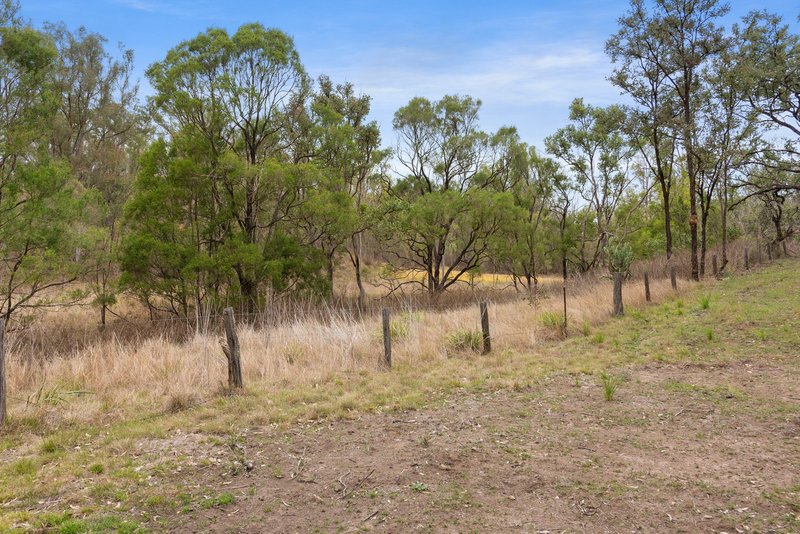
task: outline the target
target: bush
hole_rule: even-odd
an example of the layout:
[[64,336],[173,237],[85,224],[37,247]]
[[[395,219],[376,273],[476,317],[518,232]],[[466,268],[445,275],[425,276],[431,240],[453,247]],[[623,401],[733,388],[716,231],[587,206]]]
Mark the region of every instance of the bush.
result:
[[618,379],[605,373],[601,373],[601,378],[603,389],[604,397],[606,401],[612,401],[616,392],[619,383]]
[[633,252],[631,246],[624,242],[610,244],[606,247],[609,269],[613,273],[628,273],[633,260]]
[[546,327],[553,328],[559,328],[563,327],[564,322],[563,315],[557,312],[549,311],[545,311],[540,314],[539,320],[542,325]]
[[470,351],[477,352],[481,350],[483,341],[482,333],[477,330],[471,330],[465,329],[454,332],[447,337],[447,345],[452,349],[458,351],[468,350]]

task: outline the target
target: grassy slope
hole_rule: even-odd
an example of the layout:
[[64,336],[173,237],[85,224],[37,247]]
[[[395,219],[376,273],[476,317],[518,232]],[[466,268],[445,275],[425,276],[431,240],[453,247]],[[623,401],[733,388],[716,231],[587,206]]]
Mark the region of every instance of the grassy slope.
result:
[[170,443],[178,428],[197,439],[224,440],[236,435],[237,429],[328,417],[347,417],[360,412],[418,409],[439,403],[458,392],[527,386],[552,373],[597,375],[612,367],[651,362],[712,362],[748,359],[776,360],[795,367],[800,339],[800,306],[798,262],[786,261],[750,275],[698,287],[666,303],[639,310],[629,309],[627,316],[560,342],[547,344],[533,353],[500,352],[486,357],[469,354],[427,367],[398,365],[391,373],[342,376],[318,387],[292,388],[290,384],[278,384],[271,391],[249,391],[239,398],[222,398],[177,414],[155,415],[106,427],[65,428],[42,437],[23,420],[13,421],[12,432],[0,436],[0,531],[16,528],[49,527],[65,532],[138,529],[136,521],[152,507],[180,506],[199,498],[201,506],[224,505],[228,496],[193,496],[185,492],[184,482],[169,475],[181,461],[181,447],[191,447],[191,442]]

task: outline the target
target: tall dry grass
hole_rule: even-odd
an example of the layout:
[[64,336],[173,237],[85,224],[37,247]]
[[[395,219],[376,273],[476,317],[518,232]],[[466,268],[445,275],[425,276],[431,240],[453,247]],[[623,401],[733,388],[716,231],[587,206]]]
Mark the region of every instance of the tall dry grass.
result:
[[[116,419],[132,413],[182,408],[220,394],[226,374],[226,365],[220,346],[222,336],[213,329],[206,333],[198,332],[188,323],[175,321],[166,330],[136,333],[132,322],[126,335],[111,334],[74,340],[74,349],[48,353],[48,340],[93,322],[94,310],[74,309],[52,314],[21,335],[11,334],[7,368],[11,418],[36,417],[54,423],[65,421],[98,422]],[[357,315],[340,309],[328,308],[327,313],[276,322],[239,324],[239,333],[242,346],[244,381],[250,388],[319,384],[341,373],[379,371],[383,353],[378,315]],[[455,335],[477,333],[481,321],[476,304],[447,309],[411,301],[393,303],[394,362],[411,365],[453,357],[466,350],[454,341]],[[519,295],[494,301],[489,309],[494,350],[524,350],[561,334],[553,319],[562,316],[561,288],[553,283],[535,296]],[[611,282],[599,272],[569,280],[567,310],[571,332],[609,319],[611,312]],[[625,307],[646,305],[641,273],[650,273],[652,300],[659,303],[672,294],[666,265],[653,261],[636,263],[624,290]],[[731,247],[732,262],[727,271],[742,269],[744,242]],[[674,256],[673,262],[687,274],[688,257]],[[685,274],[679,283],[679,292],[689,287]]]

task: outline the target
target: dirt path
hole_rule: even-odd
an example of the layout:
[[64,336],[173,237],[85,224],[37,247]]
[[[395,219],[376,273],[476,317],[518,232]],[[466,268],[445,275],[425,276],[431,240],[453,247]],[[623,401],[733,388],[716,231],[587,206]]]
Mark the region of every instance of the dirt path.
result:
[[593,377],[556,376],[515,390],[469,395],[428,410],[296,426],[289,431],[250,428],[237,439],[209,445],[199,439],[193,458],[214,457],[212,463],[186,460],[179,475],[190,482],[184,490],[205,497],[202,502],[188,500],[182,510],[166,509],[146,526],[155,530],[230,532],[631,532],[799,532],[800,524],[800,372],[794,364],[743,362],[711,366],[651,364],[618,372],[625,378],[612,402],[605,402],[601,385]]

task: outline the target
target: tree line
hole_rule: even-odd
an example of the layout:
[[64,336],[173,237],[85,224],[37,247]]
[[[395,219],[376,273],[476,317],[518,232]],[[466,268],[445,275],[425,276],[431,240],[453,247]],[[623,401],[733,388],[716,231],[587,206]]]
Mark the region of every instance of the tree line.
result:
[[[512,125],[489,133],[479,126],[480,99],[455,93],[436,100],[416,96],[393,115],[394,143],[387,148],[370,113],[371,99],[351,84],[307,75],[291,36],[258,23],[241,25],[234,33],[214,27],[178,44],[145,71],[154,94],[144,100],[133,77],[133,51],[110,48],[105,37],[82,28],[73,31],[58,23],[36,28],[22,18],[16,0],[3,0],[0,23],[0,304],[6,320],[26,310],[92,300],[104,325],[122,291],[134,296],[153,313],[166,312],[200,321],[227,304],[254,311],[271,295],[331,297],[335,272],[348,265],[364,306],[367,263],[380,263],[390,291],[415,283],[433,296],[470,280],[483,269],[511,274],[518,289],[533,290],[542,273],[605,269],[622,246],[640,258],[689,249],[694,280],[704,277],[707,247],[721,242],[724,271],[728,239],[756,234],[780,255],[800,219],[800,39],[779,16],[759,10],[727,28],[722,24],[729,6],[713,0],[632,0],[605,48],[614,66],[609,79],[621,91],[621,103],[602,108],[577,97],[569,107],[569,120],[538,148],[524,142]],[[400,276],[410,268],[423,276]]]

